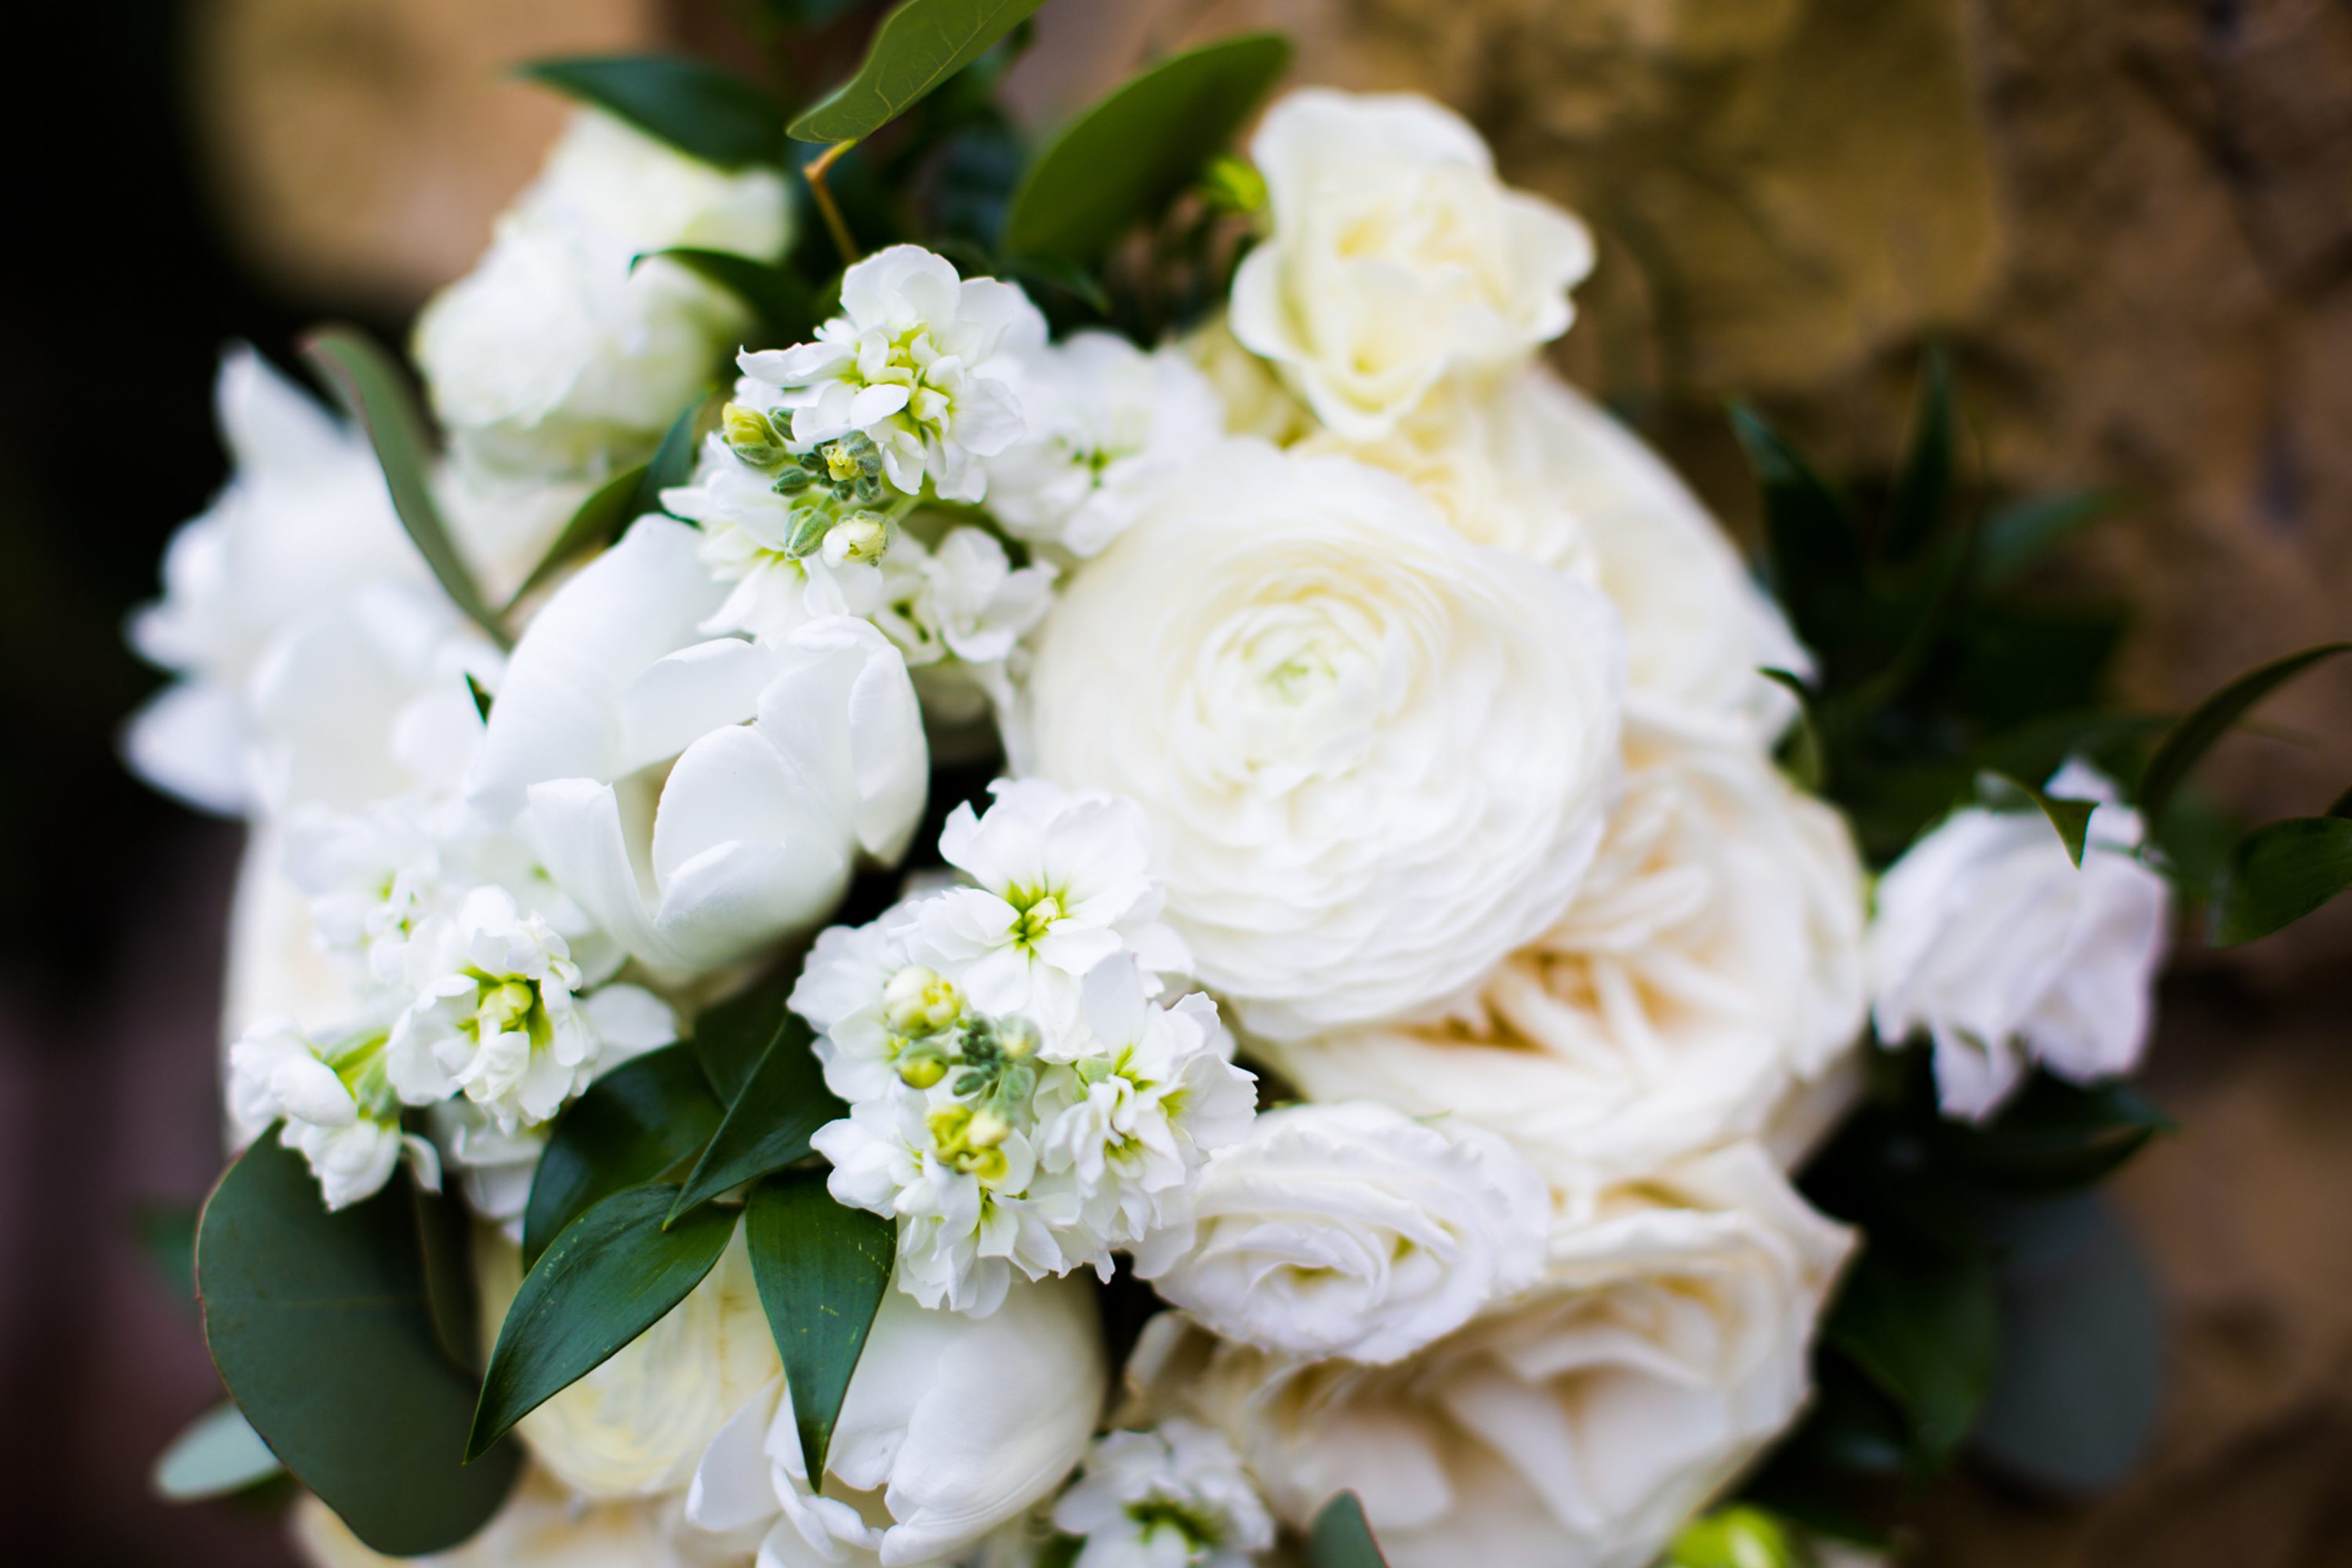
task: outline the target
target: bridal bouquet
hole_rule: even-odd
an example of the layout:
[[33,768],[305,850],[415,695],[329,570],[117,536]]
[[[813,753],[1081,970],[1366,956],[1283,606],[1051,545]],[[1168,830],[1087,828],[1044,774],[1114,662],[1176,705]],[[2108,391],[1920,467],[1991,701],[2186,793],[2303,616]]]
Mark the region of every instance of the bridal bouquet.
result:
[[1772,594],[1664,464],[1543,361],[1596,254],[1578,217],[1504,184],[1469,125],[1422,98],[1273,89],[1289,51],[1260,34],[1166,58],[1029,149],[994,101],[1031,4],[908,0],[845,85],[793,116],[749,83],[677,58],[579,59],[527,68],[581,107],[478,266],[426,307],[410,342],[425,396],[367,336],[331,328],[305,348],[340,416],[247,349],[227,354],[217,403],[236,475],[173,542],[134,642],[178,678],[133,721],[128,756],[157,785],[251,825],[226,977],[226,1109],[236,1156],[204,1209],[194,1251],[207,1341],[232,1400],[163,1458],[175,1496],[299,1482],[298,1539],[319,1563],[1210,1565],[1786,1566],[1886,1543],[1905,1484],[1969,1450],[2060,1483],[2136,1445],[2137,1426],[2063,1452],[2033,1389],[2145,1421],[2145,1390],[2084,1390],[2004,1283],[2020,1222],[2115,1168],[2164,1123],[2129,1090],[2179,885],[2245,939],[2323,902],[2345,877],[2344,816],[2273,825],[2216,863],[2180,781],[2203,747],[2318,650],[2255,673],[2176,724],[2097,706],[2112,619],[2033,595],[2028,558],[2097,498],[1959,505],[1947,375],[1931,361],[1911,454],[1868,521],[1755,417],[1733,416],[1763,486]]

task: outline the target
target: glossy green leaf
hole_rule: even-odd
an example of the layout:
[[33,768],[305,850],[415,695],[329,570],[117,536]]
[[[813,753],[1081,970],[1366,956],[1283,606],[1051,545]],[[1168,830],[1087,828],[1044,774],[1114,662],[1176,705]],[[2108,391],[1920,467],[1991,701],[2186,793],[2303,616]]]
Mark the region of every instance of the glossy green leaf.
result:
[[312,333],[302,342],[303,356],[320,373],[345,410],[365,431],[381,465],[398,518],[451,603],[503,647],[510,641],[498,613],[485,600],[446,527],[430,489],[432,446],[426,424],[403,372],[390,354],[356,328],[330,327]]
[[2088,1186],[2110,1175],[2158,1135],[2173,1131],[2173,1122],[2128,1085],[2117,1081],[2081,1087],[2039,1073],[1989,1122],[1981,1126],[1941,1121],[1937,1127],[1937,1158],[1982,1177],[1992,1188],[2019,1193],[2053,1193]]
[[1753,1505],[1737,1504],[1715,1510],[1687,1524],[1675,1539],[1659,1568],[1809,1568],[1810,1557],[1797,1534],[1780,1518]]
[[1790,692],[1798,703],[1797,719],[1789,735],[1781,742],[1780,759],[1790,778],[1804,791],[1819,793],[1828,778],[1827,755],[1811,689],[1800,676],[1783,668],[1763,668],[1759,673]]
[[2235,946],[2273,933],[2319,909],[2352,885],[2352,817],[2334,816],[2288,819],[2264,825],[2239,841],[2231,853],[2210,915],[2210,938],[2215,946]]
[[647,466],[641,464],[625,469],[601,486],[582,503],[508,603],[509,614],[573,563],[611,542],[637,515]]
[[733,295],[758,318],[760,337],[754,347],[787,346],[809,341],[818,321],[814,293],[794,269],[774,263],[757,260],[730,252],[677,247],[637,258],[638,263],[659,257],[687,268]]
[[2114,492],[2093,489],[2072,489],[2021,502],[1988,517],[1982,530],[1977,564],[1980,580],[1990,584],[2004,584],[2090,521],[2120,509],[2122,498]]
[[1827,650],[1842,647],[1867,605],[1864,561],[1859,536],[1844,501],[1751,410],[1736,405],[1730,411],[1733,426],[1761,489],[1767,542],[1775,592],[1809,643]]
[[876,1312],[888,1288],[896,1250],[896,1225],[891,1219],[838,1205],[826,1191],[826,1172],[811,1170],[771,1176],[752,1189],[745,1218],[750,1262],[790,1388],[807,1473],[822,1475],[832,1433]]
[[1360,1502],[1353,1492],[1342,1492],[1327,1502],[1314,1519],[1309,1536],[1307,1552],[1310,1568],[1385,1568],[1386,1561],[1380,1551],[1364,1515]]
[[790,136],[804,142],[835,143],[862,140],[912,106],[976,58],[1035,11],[1044,0],[904,0],[884,18],[856,74],[791,123]]
[[691,156],[722,167],[782,163],[784,143],[782,110],[754,85],[697,60],[664,56],[619,56],[544,59],[520,66],[516,74],[611,113]]
[[802,968],[799,954],[793,954],[740,993],[705,1010],[696,1022],[689,1043],[709,1086],[723,1106],[734,1103],[785,1026],[786,1002]]
[[2234,679],[2192,710],[2160,742],[2141,776],[2135,802],[2151,828],[2159,826],[2173,794],[2210,747],[2245,714],[2281,686],[2321,662],[2352,648],[2352,642],[2336,642],[2315,647],[2265,664]]
[[527,1269],[573,1219],[613,1194],[656,1180],[692,1155],[716,1131],[724,1113],[690,1048],[681,1043],[646,1053],[599,1077],[559,1115],[539,1163],[525,1211],[522,1252]]
[[781,1009],[769,1046],[741,1088],[677,1198],[671,1220],[719,1194],[804,1158],[810,1152],[809,1136],[824,1124],[847,1113],[845,1105],[825,1088],[808,1026],[796,1015]]
[[2015,777],[1989,770],[1978,775],[1979,795],[1997,805],[2017,800],[2038,809],[2053,827],[2074,865],[2081,867],[2089,823],[2099,804],[2095,801],[2053,796],[2042,789]]
[[657,1182],[626,1189],[602,1200],[565,1228],[525,1277],[503,1322],[486,1373],[466,1450],[469,1458],[480,1455],[521,1417],[600,1365],[661,1319],[707,1277],[731,1238],[738,1216],[732,1209],[706,1205],[666,1229],[662,1222],[678,1189]]
[[269,1447],[370,1546],[390,1555],[413,1555],[443,1550],[469,1537],[499,1509],[519,1472],[522,1456],[513,1444],[495,1448],[469,1466],[459,1463],[475,1401],[474,1382],[453,1365],[436,1343],[413,1204],[403,1177],[373,1199],[329,1214],[301,1156],[265,1134],[228,1168],[204,1208],[197,1243],[197,1272],[207,1345],[230,1394]]
[[1915,1449],[1927,1468],[1940,1467],[1969,1434],[1990,1383],[1998,1350],[1998,1309],[1990,1263],[1978,1251],[1930,1248],[1877,1234],[1851,1271],[1826,1325],[1826,1340],[1849,1359],[1904,1413]]
[[1137,76],[1082,112],[1041,150],[1014,194],[1003,232],[1003,247],[1014,255],[1082,264],[1093,261],[1128,229],[1158,215],[1193,181],[1243,125],[1289,63],[1290,45],[1280,34],[1258,33],[1221,40],[1171,58]]
[[715,419],[716,397],[698,397],[678,414],[645,468],[638,501],[638,516],[664,511],[660,492],[689,483],[696,464],[698,446],[706,428],[706,419]]
[[1930,350],[1926,359],[1909,443],[1889,502],[1885,520],[1885,541],[1887,555],[1896,561],[1910,560],[1933,536],[1948,511],[1953,480],[1954,416],[1949,360],[1940,347]]
[[468,695],[478,718],[486,726],[488,721],[494,703],[494,697],[471,672],[464,676]]
[[436,1342],[453,1365],[471,1377],[480,1371],[479,1302],[473,1279],[471,1253],[471,1213],[464,1199],[453,1191],[433,1193],[411,1186],[417,1229],[419,1258]]
[[283,1473],[284,1468],[234,1404],[224,1403],[205,1414],[175,1437],[155,1462],[151,1477],[153,1491],[167,1500],[185,1502],[228,1496]]

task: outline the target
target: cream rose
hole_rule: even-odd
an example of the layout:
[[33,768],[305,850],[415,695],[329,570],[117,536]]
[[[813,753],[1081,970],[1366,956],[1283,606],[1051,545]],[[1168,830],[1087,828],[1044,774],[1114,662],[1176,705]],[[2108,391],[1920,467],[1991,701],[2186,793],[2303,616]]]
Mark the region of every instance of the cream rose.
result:
[[1369,1363],[1394,1362],[1460,1326],[1486,1305],[1531,1283],[1541,1270],[1550,1205],[1541,1178],[1503,1140],[1466,1123],[1419,1122],[1385,1105],[1365,1101],[1297,1106],[1259,1115],[1248,1138],[1211,1159],[1180,1223],[1151,1237],[1136,1254],[1137,1271],[1163,1297],[1224,1338],[1309,1359],[1336,1356]]
[[1550,203],[1502,186],[1479,134],[1452,111],[1416,95],[1352,95],[1314,88],[1291,94],[1267,113],[1251,149],[1267,184],[1272,229],[1234,276],[1230,325],[1241,344],[1275,363],[1327,426],[1353,440],[1381,439],[1450,371],[1507,364],[1565,331],[1573,317],[1568,291],[1591,270],[1594,248],[1582,224]]
[[1559,918],[1591,860],[1615,783],[1622,663],[1614,616],[1588,588],[1463,541],[1396,479],[1347,460],[1287,458],[1256,443],[1233,442],[1195,462],[1102,556],[1080,568],[1040,630],[1013,744],[1024,769],[1070,787],[1108,789],[1142,804],[1168,877],[1167,920],[1190,944],[1200,978],[1234,1002],[1250,1029],[1285,1037],[1412,1013],[1459,991]]
[[1580,1189],[1637,1177],[1660,1164],[1721,1142],[1761,1133],[1792,1089],[1819,1079],[1862,1030],[1864,875],[1846,827],[1833,810],[1790,787],[1757,749],[1636,719],[1627,726],[1627,783],[1592,867],[1564,917],[1489,975],[1465,1016],[1414,1026],[1379,1026],[1262,1047],[1274,1065],[1312,1099],[1376,1098],[1420,1116],[1454,1116],[1501,1133],[1558,1185]]
[[1307,1363],[1214,1338],[1174,1313],[1153,1321],[1131,1365],[1147,1408],[1200,1418],[1231,1435],[1278,1520],[1299,1529],[1339,1489],[1354,1489],[1393,1568],[1641,1568],[1795,1415],[1808,1391],[1807,1356],[1817,1316],[1851,1238],[1802,1204],[1758,1150],[1735,1145],[1556,1220],[1543,1281],[1403,1362],[1381,1368],[1334,1361]]
[[500,1510],[478,1532],[456,1548],[420,1558],[392,1558],[376,1552],[359,1541],[322,1501],[306,1492],[295,1508],[291,1534],[299,1552],[316,1568],[711,1568],[741,1559],[698,1540],[680,1526],[678,1500],[583,1502],[547,1473],[535,1468],[525,1471],[522,1480]]

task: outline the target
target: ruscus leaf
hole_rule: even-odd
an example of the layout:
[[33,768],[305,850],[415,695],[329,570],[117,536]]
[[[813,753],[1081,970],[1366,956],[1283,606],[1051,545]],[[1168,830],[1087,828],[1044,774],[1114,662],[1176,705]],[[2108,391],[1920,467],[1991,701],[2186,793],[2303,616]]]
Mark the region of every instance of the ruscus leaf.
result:
[[639,256],[637,262],[661,258],[687,268],[732,294],[759,319],[763,341],[760,346],[783,346],[808,341],[818,321],[814,291],[793,268],[729,252],[688,247],[676,247]]
[[896,1224],[887,1218],[842,1205],[829,1196],[824,1171],[812,1170],[768,1177],[752,1189],[745,1217],[749,1255],[757,1289],[784,1367],[807,1473],[822,1475],[835,1424],[876,1313],[888,1288],[896,1250]]
[[560,1115],[541,1154],[525,1211],[522,1250],[524,1268],[531,1268],[551,1242],[577,1217],[612,1194],[657,1179],[689,1156],[715,1132],[725,1114],[690,1047],[680,1043],[653,1050],[602,1075]]
[[787,1000],[801,969],[800,958],[793,954],[740,993],[706,1009],[696,1021],[689,1044],[709,1086],[722,1107],[733,1104],[784,1026]]
[[1932,1249],[1880,1235],[1874,1237],[1853,1268],[1829,1317],[1825,1337],[1904,1412],[1915,1447],[1927,1468],[1940,1468],[1971,1429],[1992,1373],[1998,1349],[1998,1311],[1990,1267],[1980,1252]]
[[730,1188],[778,1170],[809,1154],[809,1136],[824,1123],[847,1113],[845,1105],[825,1088],[808,1026],[798,1016],[780,1008],[769,1047],[740,1089],[677,1197],[671,1220]]
[[1802,789],[1815,794],[1821,791],[1828,779],[1827,756],[1811,691],[1801,677],[1784,668],[1762,668],[1759,673],[1790,692],[1798,703],[1797,721],[1790,735],[1782,742],[1782,761],[1792,780]]
[[511,597],[507,607],[509,614],[571,563],[613,541],[637,515],[647,466],[641,464],[621,471],[585,499]]
[[784,148],[783,120],[780,107],[752,84],[697,60],[666,56],[609,56],[541,59],[519,66],[516,74],[614,115],[691,156],[725,168],[758,163],[782,163]]
[[2135,802],[2151,829],[2159,826],[2172,795],[2207,750],[2241,718],[2272,692],[2315,665],[2352,648],[2352,642],[2336,642],[2315,647],[2271,662],[2242,675],[2201,702],[2176,724],[2157,747],[2140,778]]
[[1308,1540],[1308,1557],[1313,1568],[1386,1568],[1386,1562],[1376,1542],[1355,1492],[1341,1492],[1323,1506],[1313,1521]]
[[1926,355],[1911,437],[1886,512],[1885,540],[1887,555],[1897,562],[1910,559],[1927,542],[1948,511],[1953,476],[1954,418],[1950,367],[1948,355],[1938,346]]
[[803,142],[837,143],[863,140],[929,93],[1034,13],[1044,0],[904,0],[884,18],[856,74],[792,122],[789,135]]
[[2230,854],[2210,916],[2210,936],[2214,946],[2231,947],[2267,936],[2316,910],[2352,885],[2352,817],[2334,815],[2267,823],[2240,840]]
[[160,1496],[171,1501],[194,1501],[232,1495],[282,1473],[284,1468],[234,1404],[225,1403],[205,1413],[176,1436],[156,1461],[152,1475],[152,1489]]
[[2040,811],[2056,832],[2073,864],[2081,867],[2089,823],[2099,804],[2095,801],[2053,796],[2038,787],[2004,773],[1989,770],[1979,774],[1979,793],[1999,803],[2002,796],[2021,798]]
[[1981,531],[1977,563],[1979,579],[1990,585],[2005,583],[2066,537],[2092,521],[2118,510],[2123,499],[2113,492],[2093,489],[2074,489],[2021,502],[1989,516]]
[[1859,537],[1844,501],[1752,410],[1735,405],[1730,411],[1733,426],[1761,489],[1767,541],[1774,588],[1809,644],[1827,647],[1842,646],[1857,617],[1868,608],[1865,565]]

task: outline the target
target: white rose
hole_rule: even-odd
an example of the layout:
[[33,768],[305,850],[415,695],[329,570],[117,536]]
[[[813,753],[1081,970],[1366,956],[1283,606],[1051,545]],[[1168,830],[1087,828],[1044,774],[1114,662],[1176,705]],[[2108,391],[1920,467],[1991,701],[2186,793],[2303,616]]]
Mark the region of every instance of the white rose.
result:
[[680,1525],[677,1500],[583,1502],[546,1471],[531,1467],[498,1513],[476,1535],[447,1552],[398,1559],[381,1555],[362,1543],[327,1506],[313,1495],[303,1493],[293,1512],[292,1537],[302,1556],[316,1568],[714,1568],[725,1559]]
[[1221,311],[1173,345],[1204,375],[1223,410],[1223,429],[1232,436],[1259,438],[1279,446],[1287,446],[1318,429],[1313,415],[1302,405],[1265,360],[1249,352],[1234,337],[1228,314]]
[[1356,1491],[1389,1563],[1402,1568],[1644,1568],[1697,1508],[1727,1483],[1796,1415],[1807,1393],[1809,1349],[1817,1316],[1851,1237],[1805,1206],[1756,1149],[1735,1145],[1557,1220],[1542,1281],[1413,1356],[1390,1367],[1297,1360],[1213,1338],[1172,1313],[1152,1322],[1131,1366],[1152,1408],[1181,1410],[1231,1435],[1278,1520],[1301,1530],[1339,1489]]
[[1199,460],[1101,556],[1080,568],[1039,631],[1013,753],[1026,773],[1135,797],[1144,807],[1168,880],[1167,921],[1190,945],[1200,978],[1232,999],[1252,1029],[1286,1037],[1420,1011],[1460,990],[1558,919],[1591,860],[1615,783],[1622,671],[1615,617],[1588,588],[1460,540],[1395,478],[1342,459],[1288,458],[1255,443],[1234,442]]
[[1924,1028],[1932,1039],[1938,1092],[1946,1115],[1981,1120],[2000,1107],[2035,1062],[2074,1082],[2128,1074],[2138,1063],[2150,1023],[2152,984],[2166,945],[2169,897],[2166,881],[2134,856],[2143,835],[2137,814],[2116,803],[2114,785],[2084,763],[2063,767],[2044,787],[2054,797],[2097,801],[2079,870],[2040,812],[1956,811],[1912,846],[1879,882],[1869,941],[1869,967],[1876,1034],[1891,1046]]
[[858,855],[887,863],[900,857],[921,810],[929,775],[919,708],[900,654],[868,623],[837,616],[806,623],[776,644],[698,637],[723,592],[698,561],[695,530],[649,516],[549,599],[517,646],[467,786],[469,797],[495,821],[519,821],[556,883],[632,953],[660,971],[681,973],[723,967],[787,932],[814,926],[834,905]]
[[809,1487],[788,1388],[780,1378],[730,1419],[706,1454],[689,1489],[687,1518],[702,1530],[759,1539],[761,1563],[897,1568],[950,1559],[1053,1492],[1082,1457],[1099,1415],[1108,1375],[1090,1284],[1066,1279],[1014,1283],[1002,1309],[985,1319],[923,1310],[900,1289],[887,1291],[845,1394],[828,1455],[822,1494]]
[[1417,1121],[1384,1104],[1361,1101],[1297,1106],[1259,1115],[1246,1139],[1212,1157],[1178,1224],[1151,1237],[1136,1254],[1136,1269],[1167,1300],[1223,1337],[1309,1360],[1335,1356],[1368,1363],[1393,1362],[1454,1330],[1489,1304],[1531,1284],[1541,1270],[1551,1205],[1542,1180],[1503,1140],[1468,1124]]
[[1842,817],[1790,787],[1756,749],[1636,720],[1627,727],[1628,782],[1591,868],[1562,919],[1488,976],[1465,1016],[1417,1025],[1374,1026],[1263,1047],[1274,1066],[1312,1099],[1374,1097],[1415,1115],[1456,1117],[1501,1133],[1555,1184],[1574,1189],[1634,1178],[1687,1153],[1763,1131],[1785,1098],[1822,1076],[1861,1033],[1864,873]]
[[1275,363],[1328,427],[1353,440],[1381,439],[1448,372],[1507,364],[1566,331],[1573,316],[1568,292],[1592,267],[1593,245],[1582,224],[1550,203],[1502,186],[1478,133],[1452,111],[1416,95],[1351,95],[1313,88],[1291,94],[1267,112],[1250,150],[1267,184],[1272,232],[1244,261],[1232,286],[1231,328],[1242,345]]
[[[657,1496],[684,1489],[726,1420],[777,1376],[781,1363],[755,1286],[741,1228],[709,1275],[676,1307],[617,1353],[525,1416],[516,1427],[532,1458],[582,1498],[600,1501]],[[519,1249],[498,1233],[477,1226],[475,1246],[486,1353],[523,1278]]]
[[575,113],[540,178],[500,219],[492,245],[474,271],[434,298],[417,321],[413,352],[459,463],[482,478],[516,483],[603,474],[646,455],[691,399],[750,319],[734,297],[669,261],[634,262],[639,255],[678,246],[714,249],[765,259],[780,254],[788,237],[789,202],[781,172],[761,167],[730,174],[699,163],[605,115]]

